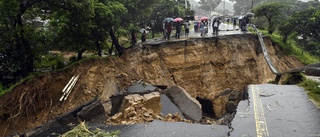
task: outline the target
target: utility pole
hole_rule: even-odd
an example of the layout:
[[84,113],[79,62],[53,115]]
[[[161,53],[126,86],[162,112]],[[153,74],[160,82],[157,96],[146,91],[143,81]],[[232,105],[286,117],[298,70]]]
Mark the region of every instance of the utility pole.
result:
[[251,7],[252,10],[253,8],[253,0],[252,0]]
[[187,9],[187,0],[185,0],[185,9]]
[[225,0],[222,2],[224,2],[223,5],[224,11],[223,12],[225,16]]

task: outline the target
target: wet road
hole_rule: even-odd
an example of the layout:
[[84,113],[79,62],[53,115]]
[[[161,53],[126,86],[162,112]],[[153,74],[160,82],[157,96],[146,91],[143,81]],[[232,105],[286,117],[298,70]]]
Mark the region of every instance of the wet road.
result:
[[[243,34],[245,33],[240,31],[238,26],[235,27],[235,29],[233,29],[233,25],[229,24],[230,25],[223,23],[221,23],[219,27],[219,31],[220,29],[218,36],[223,35],[228,35],[239,34]],[[204,36],[201,36],[200,34],[200,30],[199,32],[195,32],[194,29],[191,29],[189,35],[189,37],[212,37],[217,35],[212,34],[213,32],[213,30],[211,26],[209,24],[208,33],[208,34]],[[183,34],[182,37],[183,38],[185,38]]]
[[126,126],[112,126],[108,127],[99,125],[89,124],[89,126],[94,126],[107,131],[111,131],[120,130],[121,134],[120,133],[120,137],[226,137],[229,131],[230,131],[228,127],[227,126],[217,125],[210,125],[192,124],[180,122],[165,122],[157,120],[147,124],[128,125]]
[[[204,36],[199,35],[201,34],[200,31],[197,31],[197,32],[193,29],[194,28],[190,29],[188,37],[185,37],[184,31],[181,32],[181,34],[180,39],[175,39],[175,31],[173,30],[171,34],[171,39],[167,41],[172,41],[183,40],[189,38],[209,37],[216,37],[216,35],[213,35],[212,32],[213,32],[212,27],[211,28],[209,24],[208,33],[208,34]],[[230,25],[223,23],[221,23],[219,27],[220,30],[218,36],[227,35],[242,34],[249,33],[251,32],[244,32],[240,31],[238,26],[235,27],[235,29],[233,29],[233,25],[230,24]],[[160,37],[162,38],[149,39],[148,38],[146,42],[143,43],[148,44],[152,44],[159,43],[165,41],[164,38]],[[193,25],[191,22],[191,26],[193,27]]]
[[237,111],[238,111],[232,123],[234,130],[231,134],[232,137],[246,136],[251,137],[297,137],[320,137],[320,110],[315,107],[313,103],[309,101],[305,91],[301,88],[297,86],[293,85],[280,85],[265,84],[261,85],[250,85],[248,90],[249,94],[249,100],[241,101],[238,107]]

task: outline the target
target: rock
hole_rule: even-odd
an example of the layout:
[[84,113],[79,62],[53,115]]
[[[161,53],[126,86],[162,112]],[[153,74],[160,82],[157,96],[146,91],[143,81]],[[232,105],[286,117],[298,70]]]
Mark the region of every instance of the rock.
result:
[[77,115],[80,119],[85,121],[89,121],[93,118],[100,115],[106,115],[106,113],[105,109],[100,100],[98,100],[89,105],[84,107],[83,108],[80,112],[77,113]]
[[118,121],[123,117],[123,113],[119,112],[121,113],[118,113],[110,118],[112,119],[110,120],[114,121]]
[[[109,122],[109,124],[126,124],[143,123],[152,121],[155,116],[155,115],[159,115],[161,108],[160,97],[160,93],[156,92],[145,92],[147,93],[132,94],[132,93],[125,96],[122,96],[122,99],[116,98],[114,98],[118,100],[117,103],[121,104],[122,105],[112,105],[120,107],[117,111],[123,114],[122,118],[121,116],[116,115],[108,119],[107,122]],[[119,100],[122,100],[122,102],[120,103]]]
[[241,96],[241,92],[237,90],[233,90],[235,91],[231,92],[230,97],[229,95],[229,100],[236,100],[240,101],[242,97]]
[[[103,90],[101,96],[100,95],[99,100],[103,101],[102,102],[110,100],[110,96],[111,96],[115,93],[119,92],[119,89],[116,82],[114,78],[109,78],[105,83],[104,87],[106,88],[102,89]],[[112,75],[111,73],[110,75]]]
[[241,91],[240,91],[236,89],[230,89],[228,88],[223,91],[224,92],[219,93],[213,101],[213,105],[214,109],[213,108],[216,118],[220,118],[226,114],[227,113],[231,113],[236,111],[237,106],[238,102],[242,99],[242,95]]
[[146,117],[150,117],[150,114],[146,113],[144,113],[145,118]]
[[237,106],[237,104],[235,102],[231,101],[229,101],[226,106],[226,112],[231,113],[236,112]]
[[161,99],[160,97],[160,93],[156,92],[155,92],[148,94],[144,94],[144,103],[143,103],[144,105],[143,106],[147,109],[152,109],[154,113],[159,114],[161,111],[162,107],[160,99]]
[[202,118],[202,111],[200,103],[194,98],[193,98],[182,88],[178,86],[173,86],[173,87],[166,89],[165,92],[166,94],[169,98],[178,108],[187,119],[191,119],[191,120],[199,122]]
[[219,97],[214,99],[213,101],[213,105],[214,109],[213,108],[216,118],[221,118],[226,112],[226,103],[227,103],[229,99],[228,100],[228,96],[221,96]]
[[133,94],[131,95],[132,97],[134,102],[140,103],[143,99],[143,97],[141,95],[137,94]]

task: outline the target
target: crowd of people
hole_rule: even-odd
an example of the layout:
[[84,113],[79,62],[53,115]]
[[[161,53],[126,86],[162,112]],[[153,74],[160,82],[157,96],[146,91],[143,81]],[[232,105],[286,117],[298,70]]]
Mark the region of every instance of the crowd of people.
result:
[[171,33],[173,29],[172,29],[174,26],[175,30],[175,37],[176,39],[180,39],[180,36],[182,27],[184,28],[185,36],[186,37],[188,37],[189,31],[189,25],[190,25],[188,21],[184,22],[180,21],[175,22],[171,21],[166,21],[164,22],[163,23],[163,35],[165,40],[170,40]]
[[[163,35],[165,40],[170,40],[170,37],[173,30],[175,30],[175,33],[174,38],[176,39],[180,39],[182,26],[184,30],[185,37],[188,37],[189,33],[189,25],[190,25],[189,21],[184,21],[182,20],[176,21],[171,18],[167,20],[166,19],[162,22],[163,24]],[[212,34],[214,35],[218,35],[220,28],[219,30],[220,23],[221,25],[222,19],[219,17],[215,17],[211,20],[207,19],[202,19],[199,21],[193,21],[194,25],[194,29],[196,32],[200,29],[200,35],[203,36],[207,35],[208,31],[208,27],[210,23],[211,24],[212,30]],[[250,22],[250,17],[252,16],[248,16],[244,15],[246,16],[242,16],[239,18],[228,18],[225,20],[228,24],[231,23],[233,24],[233,30],[236,30],[236,27],[239,23],[239,27],[241,31],[247,31],[247,27]],[[131,35],[132,41],[131,45],[135,45],[137,41],[136,39],[137,39],[136,33],[132,32]],[[143,30],[141,36],[141,41],[144,42],[146,41],[146,37],[147,33],[146,30]]]

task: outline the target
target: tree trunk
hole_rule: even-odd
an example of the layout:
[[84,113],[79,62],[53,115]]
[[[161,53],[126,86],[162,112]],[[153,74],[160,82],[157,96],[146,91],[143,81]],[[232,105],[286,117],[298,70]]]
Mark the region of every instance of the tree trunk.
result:
[[112,42],[115,46],[115,47],[118,52],[120,57],[123,53],[124,51],[124,48],[119,44],[118,40],[115,35],[113,31],[111,30],[109,30],[109,33],[111,37],[112,41]]
[[24,35],[25,34],[21,17],[22,17],[22,14],[18,14],[16,20],[16,22],[19,28],[18,29],[20,34],[17,34],[18,38],[17,44],[18,43],[23,47],[25,51],[24,55],[25,57],[26,58],[21,60],[23,60],[22,64],[24,64],[26,68],[20,68],[23,70],[22,73],[23,76],[27,76],[30,73],[34,71],[34,55],[32,51],[31,45],[30,44],[26,39]]
[[78,51],[78,55],[77,59],[80,60],[81,60],[83,56],[82,57],[83,53],[87,50],[84,48],[82,48],[82,49]]
[[95,41],[95,45],[97,46],[98,54],[98,56],[102,57],[101,51],[101,47],[99,43],[99,41]]

